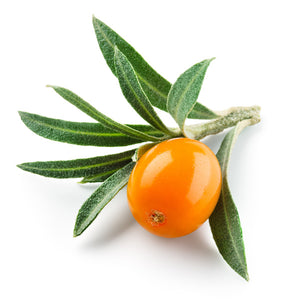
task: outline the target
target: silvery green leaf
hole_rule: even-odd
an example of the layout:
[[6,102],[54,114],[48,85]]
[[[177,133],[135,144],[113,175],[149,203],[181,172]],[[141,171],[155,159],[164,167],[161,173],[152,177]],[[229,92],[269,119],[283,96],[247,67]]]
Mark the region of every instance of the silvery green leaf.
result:
[[[108,147],[125,146],[140,143],[144,141],[143,139],[137,139],[111,129],[99,123],[75,122],[68,121],[57,119],[49,118],[35,114],[24,112],[19,112],[20,117],[26,126],[35,133],[45,138],[56,141],[85,146],[93,146]],[[155,136],[159,138],[163,137],[163,133],[147,125],[129,125],[125,125],[137,131],[142,132],[150,136]]]
[[152,106],[148,98],[144,92],[141,86],[134,69],[131,64],[123,53],[115,46],[115,65],[118,81],[119,79],[120,86],[125,97],[129,103],[143,119],[147,121],[151,125],[155,128],[163,132],[168,135],[172,135],[172,133],[164,124],[158,116]]
[[159,138],[152,136],[148,135],[144,133],[117,122],[106,116],[100,112],[95,108],[87,102],[85,101],[77,95],[70,91],[64,88],[56,86],[48,86],[51,87],[61,96],[66,100],[91,117],[98,121],[100,124],[113,130],[134,138],[139,139],[146,141],[158,141]]
[[[153,106],[155,106],[162,110],[167,111],[167,96],[171,86],[169,82],[155,71],[133,47],[107,25],[95,17],[93,17],[93,24],[96,36],[99,46],[106,61],[112,72],[116,75],[116,71],[114,61],[114,47],[117,46],[121,52],[125,55],[133,67],[144,91]],[[194,119],[213,119],[219,116],[218,115],[206,107],[197,102],[188,117]]]
[[184,124],[186,119],[192,110],[197,100],[203,81],[206,71],[210,63],[214,59],[208,59],[194,65],[183,73],[179,77],[176,81],[172,86],[169,92],[167,100],[167,107],[168,111],[172,116],[175,120],[184,134],[187,135],[184,128]]
[[124,167],[116,172],[104,181],[101,185],[84,203],[80,209],[78,213],[74,229],[74,236],[78,236],[83,233],[87,228],[94,220],[102,210],[113,198],[119,191],[122,188],[128,183],[129,177],[134,166],[136,162],[131,162]]
[[77,178],[89,176],[93,176],[97,175],[98,179],[105,179],[121,168],[129,163],[136,150],[134,149],[125,152],[103,156],[88,158],[71,160],[63,161],[43,161],[24,163],[17,166],[22,169],[29,172],[47,177],[58,178]]
[[230,156],[236,140],[240,132],[247,126],[251,124],[251,120],[246,120],[237,124],[225,137],[221,145],[217,155],[222,171],[222,187],[220,197],[214,211],[210,217],[209,220],[210,225],[213,236],[219,251],[227,263],[242,277],[247,280],[249,279],[246,260],[242,231],[238,212],[233,200],[228,184],[227,173]]

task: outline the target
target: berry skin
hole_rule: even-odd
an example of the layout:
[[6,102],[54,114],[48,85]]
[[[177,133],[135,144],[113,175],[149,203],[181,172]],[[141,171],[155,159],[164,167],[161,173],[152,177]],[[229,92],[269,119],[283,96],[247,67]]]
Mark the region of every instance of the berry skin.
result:
[[153,147],[149,150],[139,159],[130,176],[127,189],[128,202],[130,210],[138,223],[151,233],[168,238],[184,236],[194,231],[209,218],[217,203],[220,194],[222,177],[219,163],[215,155],[210,148],[201,142],[192,139],[184,138],[177,138],[165,141]]

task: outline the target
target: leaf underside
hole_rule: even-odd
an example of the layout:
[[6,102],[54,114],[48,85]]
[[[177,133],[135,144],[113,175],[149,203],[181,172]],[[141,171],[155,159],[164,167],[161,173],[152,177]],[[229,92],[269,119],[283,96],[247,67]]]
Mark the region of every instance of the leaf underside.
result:
[[215,209],[209,219],[209,222],[213,236],[219,251],[225,260],[231,267],[235,271],[246,280],[249,280],[247,268],[246,258],[242,232],[240,221],[237,209],[235,205],[228,185],[227,172],[229,163],[229,159],[235,142],[242,129],[249,125],[248,119],[237,124],[225,137],[221,145],[217,155],[222,171],[222,187],[220,197]]
[[[114,49],[116,45],[122,53],[126,56],[136,72],[137,76],[144,91],[153,105],[162,110],[167,111],[167,96],[171,87],[171,84],[154,70],[142,57],[137,51],[113,30],[97,18],[93,17],[93,23],[96,36],[99,46],[105,59],[113,74],[117,75],[114,62]],[[197,102],[188,117],[194,119],[213,119],[219,116],[214,112]]]
[[171,133],[158,116],[155,111],[150,102],[148,98],[144,92],[137,77],[136,73],[133,67],[124,54],[115,46],[115,67],[117,75],[120,85],[123,94],[129,103],[136,111],[142,118],[155,128],[167,134]]
[[227,178],[224,178],[223,180],[220,198],[214,211],[209,220],[210,226],[219,251],[227,263],[240,275],[247,280],[249,279],[247,269],[246,259],[243,239],[238,212],[231,195],[228,184]]
[[80,235],[94,220],[97,216],[102,210],[112,199],[119,191],[122,188],[127,184],[130,174],[136,162],[131,162],[119,170],[103,182],[99,188],[86,200],[80,209],[77,216],[75,225],[74,230],[74,236]]
[[170,89],[167,100],[167,105],[168,111],[172,116],[179,126],[182,132],[184,132],[184,124],[187,117],[192,110],[197,100],[204,78],[205,74],[210,63],[212,59],[206,60],[194,65],[183,73],[179,77]]

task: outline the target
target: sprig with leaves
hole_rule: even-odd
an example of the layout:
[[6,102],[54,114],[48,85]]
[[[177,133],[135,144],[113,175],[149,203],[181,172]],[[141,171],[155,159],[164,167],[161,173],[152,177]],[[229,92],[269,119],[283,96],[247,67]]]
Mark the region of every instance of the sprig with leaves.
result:
[[[89,158],[61,161],[43,161],[23,163],[17,166],[26,171],[48,177],[59,178],[82,178],[81,183],[103,182],[96,190],[84,203],[78,213],[74,229],[74,237],[83,233],[102,210],[127,183],[131,172],[136,162],[148,149],[160,142],[177,137],[187,137],[199,140],[209,135],[216,134],[228,128],[233,127],[226,135],[217,154],[222,172],[222,188],[220,197],[216,207],[209,219],[211,230],[217,246],[221,254],[229,265],[244,278],[248,281],[248,276],[244,245],[238,212],[229,189],[227,176],[229,160],[233,146],[240,132],[247,126],[256,124],[260,121],[259,106],[232,108],[222,113],[217,113],[197,102],[203,81],[208,67],[214,58],[204,60],[194,65],[180,75],[173,85],[156,72],[142,57],[138,52],[113,30],[93,16],[93,24],[99,46],[106,61],[112,72],[117,78],[124,96],[132,108],[150,125],[130,124],[121,124],[105,115],[74,93],[64,88],[56,86],[50,86],[64,99],[95,120],[95,123],[75,122],[50,118],[25,112],[19,112],[21,118],[25,125],[35,133],[43,137],[51,140],[85,146],[117,147],[139,144],[134,149],[119,153]],[[164,124],[155,111],[154,107],[168,112],[178,124],[179,128],[170,128]],[[195,125],[186,125],[187,118],[209,120]]]

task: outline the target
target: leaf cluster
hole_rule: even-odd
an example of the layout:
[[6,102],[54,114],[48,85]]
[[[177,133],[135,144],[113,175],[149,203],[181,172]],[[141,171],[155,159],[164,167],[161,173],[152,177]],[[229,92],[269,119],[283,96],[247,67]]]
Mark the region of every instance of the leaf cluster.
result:
[[[207,69],[213,59],[207,59],[194,65],[180,75],[173,85],[172,85],[152,68],[133,47],[109,27],[93,16],[93,24],[99,46],[106,61],[113,74],[117,77],[120,87],[125,98],[132,108],[146,121],[149,125],[131,124],[122,124],[105,115],[73,92],[62,87],[50,86],[60,96],[96,121],[92,123],[82,122],[74,122],[46,117],[26,112],[19,112],[21,118],[25,125],[36,134],[51,140],[85,146],[116,147],[147,143],[128,151],[110,155],[64,161],[27,162],[17,166],[23,170],[43,176],[57,178],[82,178],[81,183],[103,182],[96,190],[84,203],[78,213],[74,229],[74,236],[80,235],[93,221],[102,210],[126,184],[137,159],[146,151],[155,144],[168,139],[180,136],[189,137],[189,132],[185,124],[186,118],[199,119],[215,119],[220,116],[197,101]],[[248,124],[241,122],[227,134],[217,155],[221,165],[223,176],[222,192],[216,208],[209,220],[214,239],[220,252],[224,258],[233,269],[246,279],[248,278],[244,247],[238,214],[230,193],[227,177],[228,164],[233,145],[239,132]],[[155,111],[154,107],[169,112],[179,126],[179,130],[170,129],[164,124]]]

